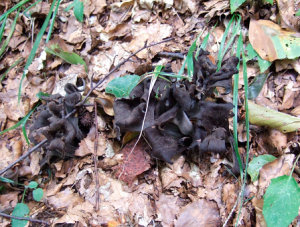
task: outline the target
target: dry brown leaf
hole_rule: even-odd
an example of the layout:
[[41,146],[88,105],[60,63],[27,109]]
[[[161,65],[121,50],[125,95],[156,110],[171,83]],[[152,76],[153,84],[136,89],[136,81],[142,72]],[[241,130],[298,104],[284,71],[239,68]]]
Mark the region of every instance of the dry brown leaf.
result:
[[46,197],[45,199],[50,205],[56,209],[61,209],[70,207],[82,203],[84,200],[78,194],[73,192],[68,186],[66,189],[55,194],[56,195]]
[[[79,148],[76,149],[75,154],[77,156],[78,156],[82,157],[87,155],[94,154],[95,146],[95,134],[92,129],[91,129],[87,137],[82,140],[79,144]],[[106,142],[105,138],[101,136],[101,133],[98,138],[97,152],[97,156],[100,156],[105,155],[106,146]],[[95,126],[91,127],[94,128],[94,127]]]
[[0,169],[4,169],[6,167],[11,163],[12,163],[14,159],[14,155],[7,147],[5,142],[4,141],[0,141],[0,145],[1,155],[2,157],[0,163]]
[[176,217],[179,213],[180,209],[179,207],[176,203],[178,198],[172,195],[161,194],[158,201],[156,202],[157,212],[157,216],[158,216],[156,220],[163,222],[164,225],[162,226],[172,226],[174,223]]
[[296,1],[277,0],[277,4],[279,9],[279,11],[282,21],[286,27],[294,30],[299,32],[300,30],[300,26],[299,19],[296,17],[295,16],[296,13],[299,9],[298,3],[294,2]]
[[218,207],[215,202],[211,201],[208,201],[204,199],[200,199],[199,201],[195,202],[192,203],[186,206],[181,212],[176,222],[175,227],[187,226],[192,227],[206,226],[210,227],[221,226],[221,219]]
[[109,116],[114,116],[113,103],[115,99],[115,97],[111,95],[100,93],[98,93],[98,97],[93,100],[100,104],[103,108],[106,114],[111,115]]

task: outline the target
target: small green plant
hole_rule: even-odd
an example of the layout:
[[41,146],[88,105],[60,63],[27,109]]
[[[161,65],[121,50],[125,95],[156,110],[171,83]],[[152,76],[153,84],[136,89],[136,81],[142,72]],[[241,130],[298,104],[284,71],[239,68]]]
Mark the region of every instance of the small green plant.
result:
[[[29,215],[30,211],[30,210],[27,204],[24,203],[24,199],[25,195],[27,189],[33,189],[33,197],[35,201],[39,202],[43,197],[44,193],[42,189],[40,188],[38,188],[38,183],[34,181],[29,182],[29,184],[27,185],[21,184],[7,178],[3,177],[0,176],[0,181],[8,183],[15,184],[22,186],[24,186],[24,190],[21,203],[17,203],[17,204],[13,210],[12,215],[12,216],[19,217],[25,217]],[[28,224],[28,220],[20,220],[12,218],[12,227],[22,227]]]
[[67,62],[71,64],[75,64],[75,65],[79,64],[84,65],[86,72],[88,72],[88,70],[87,66],[85,62],[80,56],[75,53],[67,52],[63,51],[58,44],[52,44],[50,48],[46,47],[45,46],[45,50],[47,53],[55,55],[61,58]]
[[[263,198],[264,198],[263,213],[267,226],[287,227],[294,219],[298,215],[298,211],[300,206],[300,188],[297,182],[292,176],[293,171],[298,161],[299,155],[294,163],[293,167],[289,176],[285,175],[275,178],[271,179],[271,183],[268,187]],[[275,160],[276,158],[271,155],[262,155],[253,159],[249,164],[249,168],[248,173],[250,174],[252,181],[258,180],[259,170],[266,164]],[[285,211],[283,216],[282,210]]]

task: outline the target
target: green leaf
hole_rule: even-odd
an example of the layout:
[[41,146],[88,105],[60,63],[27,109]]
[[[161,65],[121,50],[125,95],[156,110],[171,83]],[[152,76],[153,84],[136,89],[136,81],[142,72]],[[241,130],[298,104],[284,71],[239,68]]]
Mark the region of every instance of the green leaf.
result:
[[75,16],[78,21],[83,22],[84,8],[83,2],[82,2],[78,0],[73,1],[76,2],[73,10]]
[[37,201],[39,202],[43,197],[44,193],[42,189],[40,188],[38,188],[34,190],[33,193],[33,198]]
[[300,8],[295,15],[296,16],[300,16]]
[[[17,203],[17,204],[14,209],[12,213],[12,216],[20,217],[24,217],[28,215],[30,212],[30,211],[27,205],[23,203]],[[12,217],[12,223],[11,221],[12,227],[24,227],[28,222],[27,220],[23,220],[13,219]]]
[[254,100],[259,94],[264,85],[267,78],[269,74],[265,74],[260,74],[256,76],[251,84],[249,85],[248,90],[248,99],[250,100]]
[[283,113],[255,104],[251,101],[249,101],[249,117],[250,123],[259,126],[267,126],[271,128],[274,128],[284,133],[290,132],[294,132],[300,128],[300,119],[296,117]]
[[32,62],[33,60],[39,45],[42,38],[50,20],[51,15],[56,2],[58,1],[56,0],[57,1],[53,1],[48,14],[38,34],[34,43],[31,51],[24,68],[22,77],[20,82],[18,96],[18,103],[20,103],[21,91],[22,87],[22,83],[27,73],[28,68]]
[[261,155],[257,157],[254,157],[252,161],[249,164],[248,171],[247,171],[248,173],[251,177],[252,182],[258,180],[259,172],[262,167],[266,164],[275,160],[276,158],[274,156],[266,154],[267,155]]
[[133,88],[137,85],[140,79],[140,77],[136,75],[125,75],[125,76],[113,79],[107,84],[105,92],[111,94],[115,95],[115,97],[120,98],[124,98],[128,97]]
[[7,178],[3,177],[0,176],[0,181],[8,183],[17,183],[15,182],[14,181]]
[[230,3],[231,13],[234,13],[236,9],[246,1],[247,0],[230,0]]
[[88,71],[85,61],[78,55],[76,53],[66,52],[61,49],[58,44],[52,44],[50,48],[46,47],[45,46],[45,51],[48,53],[55,55],[61,58],[67,62],[71,64],[75,64],[75,65],[79,64],[84,65],[86,72]]
[[256,57],[260,68],[260,72],[264,72],[265,71],[271,66],[272,62],[270,62],[261,58],[258,54],[253,48],[250,42],[246,48],[247,52],[248,55],[246,59],[247,59],[247,61],[252,59]]
[[263,214],[267,224],[267,226],[286,227],[291,223],[298,214],[300,203],[300,189],[295,179],[291,177],[285,175],[272,179],[271,178],[271,183],[269,187],[268,187],[264,196]]
[[38,183],[34,181],[32,181],[28,184],[28,188],[33,189],[37,187],[38,185]]

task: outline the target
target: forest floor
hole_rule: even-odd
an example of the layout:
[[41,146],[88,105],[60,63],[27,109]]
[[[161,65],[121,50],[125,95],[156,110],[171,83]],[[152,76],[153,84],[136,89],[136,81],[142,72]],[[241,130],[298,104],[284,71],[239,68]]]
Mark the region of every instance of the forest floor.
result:
[[[197,46],[204,42],[204,38],[209,34],[206,49],[209,59],[216,64],[223,36],[232,16],[229,0],[198,1],[194,0],[159,1],[145,0],[141,1],[127,0],[118,3],[113,0],[83,0],[84,10],[83,23],[77,20],[73,10],[64,11],[73,1],[60,1],[50,41],[46,43],[48,27],[40,42],[34,59],[29,67],[25,78],[21,80],[26,62],[33,48],[33,44],[50,9],[51,1],[41,1],[26,14],[21,11],[9,43],[0,61],[1,75],[18,60],[23,59],[5,75],[0,84],[0,131],[7,129],[16,124],[41,102],[37,96],[39,92],[63,95],[59,97],[50,96],[50,101],[42,100],[42,107],[38,107],[25,124],[25,129],[31,141],[28,145],[21,126],[0,135],[0,171],[17,160],[37,143],[48,138],[47,148],[37,149],[2,176],[23,185],[1,182],[0,213],[10,215],[18,203],[27,203],[32,221],[28,222],[28,226],[48,226],[35,221],[42,220],[53,226],[190,226],[267,226],[263,213],[264,196],[272,178],[290,174],[299,151],[297,131],[282,129],[274,122],[268,125],[261,121],[256,124],[250,121],[249,145],[247,149],[245,87],[242,60],[240,65],[238,87],[238,128],[233,127],[233,115],[229,115],[229,126],[228,131],[231,136],[237,130],[238,149],[242,162],[246,163],[247,150],[249,151],[249,161],[261,155],[273,155],[274,159],[256,170],[258,178],[253,182],[248,174],[244,190],[241,176],[230,171],[233,160],[231,144],[226,142],[227,152],[221,154],[212,152],[201,153],[177,152],[170,163],[151,151],[144,134],[134,148],[138,134],[129,129],[125,132],[117,133],[113,95],[105,93],[105,89],[110,80],[132,74],[140,75],[153,71],[156,65],[167,65],[173,73],[179,73],[190,48],[199,35]],[[247,72],[249,85],[257,78],[264,78],[256,98],[251,99],[258,105],[295,117],[299,116],[300,64],[292,42],[298,43],[300,24],[295,16],[298,6],[278,0],[273,4],[248,1],[235,11],[241,16],[241,33],[244,49],[247,55]],[[36,124],[36,119],[51,101],[58,106],[63,102],[69,102],[68,95],[78,95],[78,91],[65,94],[65,84],[70,83],[84,89],[83,97],[104,77],[103,83],[93,90],[87,101],[88,105],[69,119],[78,120],[85,137],[77,142],[77,146],[69,148],[67,142],[60,147],[60,141],[66,142],[71,133],[63,117],[52,120],[60,122],[57,130],[63,139],[55,135],[51,144],[52,129],[48,129],[46,137],[40,130],[50,125]],[[44,50],[58,44],[60,51],[75,53],[83,59],[85,64],[72,64]],[[270,28],[276,34],[293,37],[285,56],[281,56],[270,33]],[[24,186],[34,180],[43,191],[43,198],[38,202],[34,200],[31,189],[27,189],[23,196]],[[8,37],[17,11],[8,16],[2,37]],[[233,103],[233,91],[226,95],[216,94],[211,100],[220,100],[224,103]],[[224,56],[223,61],[236,55],[237,36]],[[0,1],[0,9],[2,14],[15,5],[13,0]],[[147,45],[160,42],[169,38],[173,38],[145,49],[126,60],[131,54]],[[0,227],[12,226],[11,218],[0,219]],[[293,177],[299,185],[299,169],[296,165]],[[257,52],[251,59],[248,47],[250,43]],[[300,216],[297,216],[290,225],[299,226]],[[105,77],[118,63],[123,63],[109,76]],[[51,150],[63,150],[63,154],[55,155]],[[236,35],[230,30],[225,41]],[[17,102],[21,82],[21,101]],[[67,107],[60,107],[58,115]],[[124,117],[119,111],[118,119]],[[244,198],[241,204],[241,189]],[[94,105],[97,105],[96,118]],[[285,121],[279,117],[276,121]],[[27,2],[26,7],[34,2]],[[72,139],[81,137],[77,134]]]

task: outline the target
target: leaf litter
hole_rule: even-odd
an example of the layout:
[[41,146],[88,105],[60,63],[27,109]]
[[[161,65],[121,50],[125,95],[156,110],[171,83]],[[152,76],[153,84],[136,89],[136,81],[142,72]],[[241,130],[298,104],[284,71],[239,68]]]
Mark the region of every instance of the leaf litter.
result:
[[[275,5],[255,3],[248,9],[242,5],[237,11],[242,15],[242,28],[250,37],[242,36],[249,55],[247,62],[249,83],[262,73],[269,75],[260,85],[253,99],[261,112],[253,109],[259,124],[251,119],[250,161],[261,155],[273,155],[276,159],[258,168],[255,173],[259,180],[253,183],[248,178],[241,214],[238,219],[238,210],[235,206],[239,196],[240,182],[228,172],[234,162],[233,148],[231,144],[232,122],[230,112],[232,107],[231,76],[238,72],[226,66],[219,73],[214,71],[220,44],[230,17],[230,1],[210,1],[198,2],[191,0],[177,2],[131,1],[116,2],[99,0],[79,2],[84,5],[84,21],[79,23],[78,8],[64,11],[72,3],[62,1],[56,16],[53,33],[47,45],[43,36],[33,61],[22,83],[21,101],[18,105],[18,90],[24,67],[23,61],[6,74],[0,85],[0,118],[2,131],[14,125],[38,104],[37,92],[51,93],[52,100],[45,100],[28,122],[26,128],[30,136],[40,130],[38,142],[44,137],[49,138],[49,143],[16,165],[12,171],[6,175],[15,181],[24,183],[35,180],[45,193],[41,206],[32,200],[31,194],[26,192],[25,199],[30,208],[30,215],[35,214],[35,218],[49,221],[54,227],[79,224],[83,226],[115,226],[119,225],[136,226],[220,226],[226,222],[232,225],[236,223],[240,226],[266,226],[263,214],[263,198],[272,180],[290,174],[295,156],[299,154],[298,132],[299,100],[299,66],[297,48],[299,25],[294,16],[297,7],[290,7],[287,2],[278,0]],[[148,92],[149,78],[142,81],[132,90],[122,90],[118,98],[129,97],[115,100],[103,92],[111,80],[134,74],[139,75],[153,71],[155,66],[164,64],[167,73],[178,73],[183,62],[182,58],[160,58],[160,52],[186,54],[196,37],[205,29],[198,41],[200,44],[214,26],[219,22],[209,37],[205,54],[200,54],[200,65],[195,61],[195,77],[193,82],[158,79],[151,94],[144,130],[144,136],[132,152],[133,140],[124,145],[120,142],[124,133],[133,133],[129,137],[134,139],[134,131],[140,131],[144,107]],[[21,57],[28,59],[33,43],[29,37],[39,33],[42,25],[40,19],[48,15],[51,4],[41,1],[21,18],[16,21],[16,28],[0,62],[2,73]],[[92,92],[93,96],[88,99],[88,104],[98,103],[98,125],[96,131],[94,125],[94,109],[88,105],[68,120],[63,120],[63,112],[70,113],[68,96],[77,96],[77,104],[87,92],[113,68],[147,43],[158,42],[171,36],[175,39],[142,51],[125,63]],[[34,145],[28,147],[24,136],[18,128],[1,135],[0,145],[2,157],[0,164],[2,170]],[[16,192],[16,186],[1,182],[1,212],[11,214],[14,207],[21,201],[22,193]],[[239,81],[239,133],[244,135],[244,83]],[[48,120],[37,127],[36,116],[41,115],[42,108],[49,112],[49,105],[52,117],[56,117],[55,123],[60,122],[54,133]],[[238,149],[243,161],[246,157],[244,145],[245,140],[240,136]],[[80,120],[86,136],[83,141],[74,119]],[[0,8],[3,13],[15,4],[7,0]],[[71,86],[74,90],[55,98],[66,86]],[[76,87],[82,85],[82,79],[86,85],[83,94],[77,94]],[[49,153],[54,146],[63,152],[56,157]],[[232,65],[230,56],[236,55],[231,51],[225,53],[224,59]],[[82,65],[70,65],[71,61],[64,56],[81,58],[74,61]],[[3,41],[9,36],[10,26],[5,26]],[[8,15],[7,25],[12,24],[16,14]],[[95,151],[95,133],[99,133],[98,146]],[[99,210],[95,210],[97,193],[99,193]],[[97,175],[92,154],[97,156]],[[299,177],[296,170],[293,177],[298,185]],[[74,147],[69,152],[64,148],[70,144]],[[200,110],[192,109],[194,104],[202,106]],[[4,219],[3,226],[9,226],[10,222]],[[260,46],[266,40],[271,40],[268,45]],[[66,85],[72,77],[74,85]],[[60,107],[55,115],[56,107],[51,109],[51,105]],[[29,226],[41,226],[33,221]],[[116,125],[120,128],[120,132],[114,131]],[[47,52],[55,44],[57,48]],[[65,125],[75,128],[76,133]],[[241,69],[238,77],[243,78]],[[193,94],[191,86],[196,85]],[[282,123],[277,126],[273,121]],[[256,34],[259,29],[265,31]],[[292,224],[296,225],[297,217]]]

